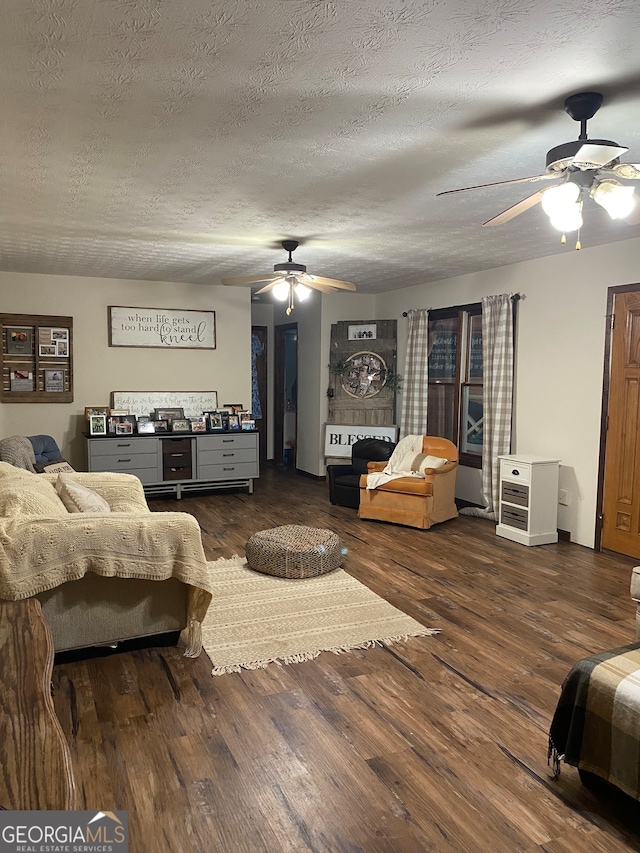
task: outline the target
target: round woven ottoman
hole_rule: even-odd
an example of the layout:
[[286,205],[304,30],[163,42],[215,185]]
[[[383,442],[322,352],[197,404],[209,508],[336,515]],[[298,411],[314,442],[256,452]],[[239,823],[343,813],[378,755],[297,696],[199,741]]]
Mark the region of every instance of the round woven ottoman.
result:
[[285,578],[309,578],[333,571],[341,566],[342,558],[342,547],[338,536],[330,530],[296,525],[286,525],[261,531],[252,536],[246,544],[246,558],[248,566],[256,571]]

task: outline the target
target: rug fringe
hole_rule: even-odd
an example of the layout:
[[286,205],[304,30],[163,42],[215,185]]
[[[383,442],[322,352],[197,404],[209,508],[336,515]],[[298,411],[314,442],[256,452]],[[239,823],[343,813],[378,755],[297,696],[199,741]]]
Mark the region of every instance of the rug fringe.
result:
[[430,636],[440,633],[440,629],[425,628],[424,631],[375,640],[369,640],[359,644],[351,644],[342,646],[299,653],[261,660],[223,666],[213,667],[211,674],[215,676],[233,673],[239,673],[243,670],[252,670],[265,669],[269,664],[286,665],[314,660],[324,651],[338,655],[361,649],[368,649],[378,646],[391,645],[418,636]]

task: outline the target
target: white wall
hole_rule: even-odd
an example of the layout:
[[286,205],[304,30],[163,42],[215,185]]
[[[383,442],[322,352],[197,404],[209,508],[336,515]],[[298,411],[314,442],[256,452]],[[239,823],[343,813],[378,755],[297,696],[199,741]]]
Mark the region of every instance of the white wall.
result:
[[[174,283],[7,273],[0,273],[0,301],[3,313],[73,316],[74,382],[74,401],[70,403],[0,403],[0,438],[14,435],[51,434],[73,466],[81,470],[86,465],[83,432],[85,406],[109,405],[111,391],[217,391],[220,405],[230,400],[249,405],[251,384],[250,343],[251,313],[250,290]],[[109,304],[157,308],[215,310],[216,316],[217,346],[215,350],[108,347],[108,308]]]
[[[513,450],[561,459],[560,487],[569,490],[569,507],[559,506],[559,528],[570,531],[573,541],[593,548],[594,540],[604,354],[607,287],[640,282],[640,238],[610,245],[577,251],[568,248],[562,254],[381,295],[376,300],[377,318],[398,318],[399,336],[399,373],[403,372],[406,349],[406,322],[401,313],[411,308],[437,308],[477,301],[484,295],[518,291],[523,297],[519,305],[514,436]],[[479,499],[479,471],[461,468],[457,496],[472,500]]]
[[[519,305],[514,436],[513,450],[561,458],[560,487],[569,490],[569,506],[559,508],[559,527],[570,532],[572,540],[592,548],[594,540],[607,287],[640,282],[640,238],[594,248],[566,249],[562,254],[375,296],[362,294],[313,295],[308,303],[298,304],[289,318],[276,306],[273,323],[297,322],[299,331],[298,428],[298,468],[320,477],[324,474],[323,439],[326,422],[330,326],[339,320],[398,319],[398,371],[403,374],[406,348],[406,320],[401,313],[411,308],[436,308],[478,301],[483,295],[518,291],[523,297]],[[75,399],[73,404],[0,404],[0,436],[46,432],[55,436],[73,465],[84,459],[82,417],[84,406],[108,404],[111,390],[218,390],[220,402],[250,401],[250,344],[251,306],[249,290],[214,286],[0,273],[0,292],[3,312],[70,315],[74,317]],[[214,351],[108,348],[107,305],[217,310],[218,348]],[[480,502],[479,471],[461,467],[457,496]]]

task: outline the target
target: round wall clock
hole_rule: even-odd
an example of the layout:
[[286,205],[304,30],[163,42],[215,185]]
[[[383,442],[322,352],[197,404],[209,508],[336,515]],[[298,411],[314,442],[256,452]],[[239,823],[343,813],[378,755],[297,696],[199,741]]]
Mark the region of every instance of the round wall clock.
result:
[[345,361],[345,369],[341,379],[342,388],[350,396],[363,399],[372,397],[378,394],[385,385],[387,377],[387,367],[383,358],[374,352],[362,351],[349,356]]

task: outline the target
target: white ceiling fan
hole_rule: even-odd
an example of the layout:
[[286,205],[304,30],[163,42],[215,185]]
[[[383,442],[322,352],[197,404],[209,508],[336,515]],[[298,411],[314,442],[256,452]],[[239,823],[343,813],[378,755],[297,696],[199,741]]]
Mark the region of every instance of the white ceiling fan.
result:
[[[563,243],[566,232],[577,231],[582,225],[582,210],[584,202],[590,198],[606,210],[612,219],[621,219],[630,224],[640,224],[640,200],[631,186],[624,185],[621,180],[640,180],[640,163],[620,163],[619,157],[629,149],[609,140],[588,139],[586,124],[602,106],[603,95],[594,91],[572,95],[565,100],[564,108],[570,117],[582,125],[578,140],[558,145],[547,152],[545,173],[538,175],[441,192],[438,196],[473,190],[519,183],[536,182],[555,179],[556,183],[525,198],[483,223],[484,226],[502,225],[540,203],[551,220],[551,224],[563,233]],[[579,239],[576,248],[580,248]]]
[[226,278],[221,280],[223,285],[232,286],[240,286],[253,285],[265,283],[255,294],[260,294],[272,291],[275,297],[282,301],[288,300],[287,315],[294,309],[294,294],[301,301],[307,298],[313,289],[326,293],[333,293],[339,290],[356,291],[354,283],[309,274],[305,265],[294,262],[292,258],[292,254],[300,243],[295,240],[283,240],[281,244],[284,250],[289,253],[288,261],[274,265],[274,272],[261,275]]

